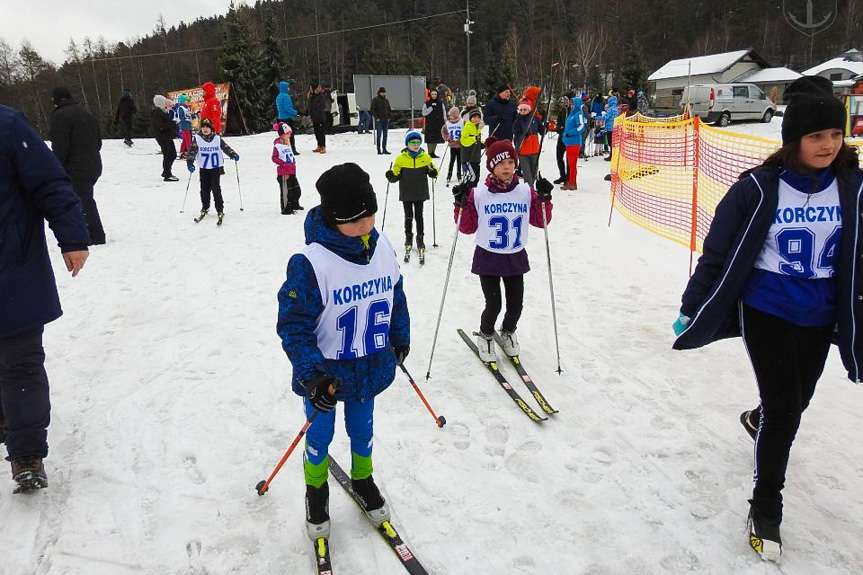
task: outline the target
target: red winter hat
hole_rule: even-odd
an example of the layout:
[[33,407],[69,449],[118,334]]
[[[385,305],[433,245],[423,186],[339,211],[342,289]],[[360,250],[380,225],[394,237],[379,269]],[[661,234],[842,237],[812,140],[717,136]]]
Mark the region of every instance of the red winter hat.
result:
[[491,136],[485,141],[486,149],[486,166],[489,172],[493,172],[494,167],[503,160],[510,159],[514,160],[518,165],[518,157],[510,139],[499,140]]

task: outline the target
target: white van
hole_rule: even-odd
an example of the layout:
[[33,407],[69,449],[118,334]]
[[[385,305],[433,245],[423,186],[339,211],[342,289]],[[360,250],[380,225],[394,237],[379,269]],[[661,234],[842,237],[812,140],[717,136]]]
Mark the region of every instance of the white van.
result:
[[685,110],[688,102],[693,115],[720,126],[727,126],[731,121],[746,120],[759,120],[766,123],[771,121],[775,113],[775,106],[756,85],[747,83],[737,83],[733,84],[694,84],[684,89],[680,102],[681,110]]

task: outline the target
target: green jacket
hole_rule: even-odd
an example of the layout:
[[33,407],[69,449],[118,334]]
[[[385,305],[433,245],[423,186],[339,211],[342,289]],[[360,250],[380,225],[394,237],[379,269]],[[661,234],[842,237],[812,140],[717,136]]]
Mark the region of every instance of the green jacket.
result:
[[481,137],[482,124],[475,124],[470,121],[466,121],[461,135],[460,142],[462,147],[460,159],[462,163],[469,162],[480,162],[482,155]]
[[423,150],[414,159],[405,148],[396,159],[392,169],[399,183],[399,201],[424,201],[430,198],[429,192],[428,179],[432,177],[431,172],[435,170],[431,156]]

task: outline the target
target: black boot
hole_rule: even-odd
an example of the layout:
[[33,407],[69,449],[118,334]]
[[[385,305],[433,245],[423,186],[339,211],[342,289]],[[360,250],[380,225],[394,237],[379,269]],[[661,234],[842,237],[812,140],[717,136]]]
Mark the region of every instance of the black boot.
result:
[[371,475],[370,477],[360,480],[352,479],[352,490],[362,505],[366,514],[371,522],[376,526],[380,526],[384,522],[390,520],[390,511]]
[[743,426],[752,439],[755,440],[760,426],[760,416],[761,418],[760,406],[758,408],[741,413],[740,417],[740,421]]
[[330,519],[328,509],[328,502],[329,494],[328,483],[324,482],[318,489],[312,486],[307,484],[306,489],[305,501],[306,507],[306,527],[308,536],[314,541],[320,538],[329,538],[330,532]]
[[37,456],[28,456],[11,461],[13,480],[18,484],[13,493],[25,493],[44,488],[48,486],[47,478],[43,463],[42,458]]

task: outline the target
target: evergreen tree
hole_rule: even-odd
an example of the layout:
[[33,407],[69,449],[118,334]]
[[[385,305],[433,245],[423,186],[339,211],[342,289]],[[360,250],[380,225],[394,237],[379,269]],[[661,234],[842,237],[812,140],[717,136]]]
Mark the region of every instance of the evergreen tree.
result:
[[593,96],[597,93],[605,92],[605,89],[599,67],[598,65],[591,67],[587,77],[587,85],[588,93]]
[[262,80],[267,93],[271,96],[269,105],[261,107],[263,112],[266,120],[273,119],[275,112],[275,98],[279,92],[278,84],[282,78],[282,72],[285,62],[285,52],[279,40],[274,16],[272,11],[269,7],[266,11],[265,28],[265,35],[262,43],[261,54],[259,59],[262,64]]
[[219,65],[225,80],[231,82],[231,99],[235,100],[242,117],[241,125],[247,130],[253,132],[263,128],[261,108],[264,106],[259,95],[263,88],[262,69],[259,59],[260,50],[255,39],[255,31],[244,7],[236,9],[231,1],[229,12],[226,18],[224,43],[219,60]]
[[636,90],[644,89],[648,75],[647,67],[645,63],[643,54],[637,38],[633,36],[627,45],[626,52],[626,56],[622,73],[622,78],[624,85],[627,89],[632,89]]

